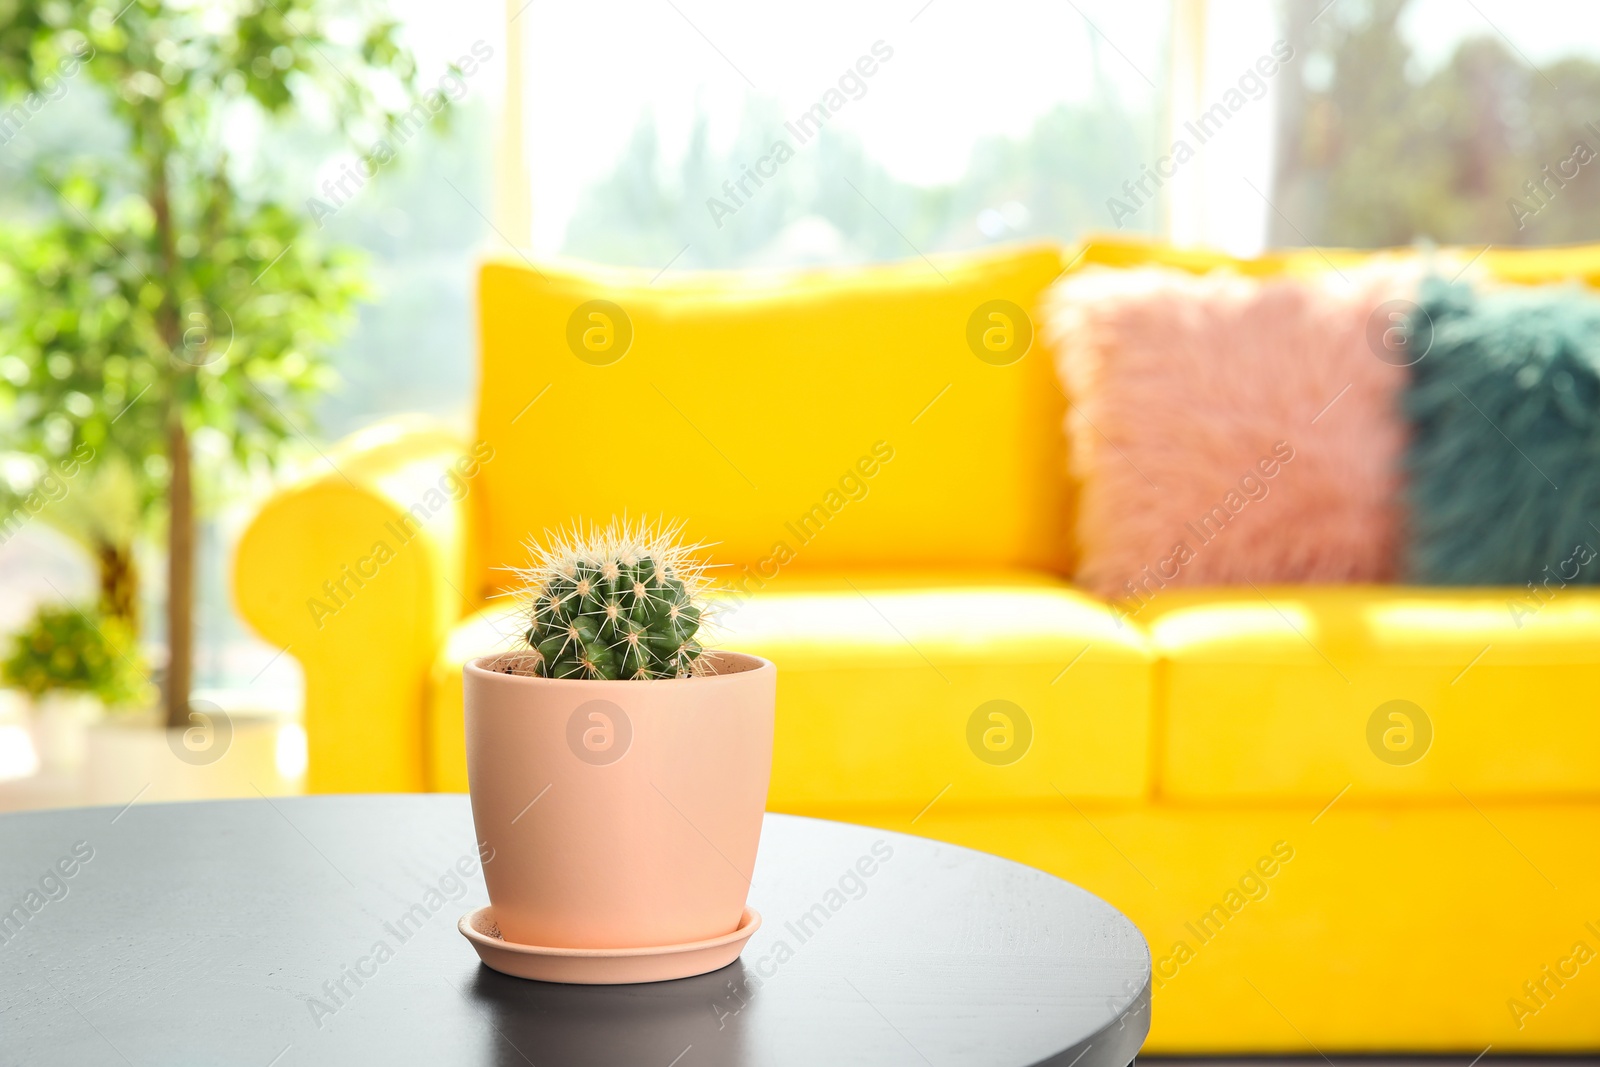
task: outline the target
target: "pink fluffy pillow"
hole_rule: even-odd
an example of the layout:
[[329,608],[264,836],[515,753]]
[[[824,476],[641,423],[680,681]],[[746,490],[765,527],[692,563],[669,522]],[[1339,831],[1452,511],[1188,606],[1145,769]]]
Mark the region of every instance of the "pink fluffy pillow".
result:
[[1067,277],[1048,294],[1048,325],[1071,406],[1066,420],[1078,489],[1078,582],[1134,614],[1168,587],[1222,584],[1385,581],[1393,574],[1398,529],[1397,490],[1404,429],[1397,402],[1407,372],[1376,357],[1367,340],[1368,321],[1379,304],[1415,291],[1409,272],[1389,266],[1312,278],[1249,279],[1226,273],[1197,276],[1167,269],[1089,270]]

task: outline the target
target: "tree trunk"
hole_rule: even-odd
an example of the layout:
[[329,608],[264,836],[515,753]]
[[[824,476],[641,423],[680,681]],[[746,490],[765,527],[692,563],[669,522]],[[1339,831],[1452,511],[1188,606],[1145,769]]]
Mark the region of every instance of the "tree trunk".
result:
[[169,442],[171,477],[169,493],[168,566],[168,585],[166,606],[168,658],[164,697],[167,725],[172,728],[190,726],[189,701],[192,679],[194,579],[194,504],[191,481],[190,447],[180,414],[174,410],[170,415]]
[[168,658],[163,696],[167,726],[188,728],[193,662],[194,540],[194,507],[190,447],[183,419],[184,386],[179,378],[181,328],[176,288],[179,265],[167,167],[172,138],[157,107],[146,113],[150,143],[150,175],[149,202],[152,210],[162,282],[161,300],[156,312],[156,324],[166,348],[169,393],[163,406],[167,425],[170,468],[168,542],[168,582],[166,608]]
[[99,606],[102,613],[120,620],[127,624],[131,632],[137,633],[139,622],[139,578],[131,544],[101,541],[94,545],[99,577]]

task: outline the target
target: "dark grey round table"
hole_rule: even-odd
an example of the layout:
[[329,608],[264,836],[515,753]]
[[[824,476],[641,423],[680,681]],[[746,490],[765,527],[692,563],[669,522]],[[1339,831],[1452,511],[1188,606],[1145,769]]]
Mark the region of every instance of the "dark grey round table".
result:
[[605,987],[544,984],[506,977],[483,966],[455,925],[462,913],[487,902],[466,796],[416,795],[315,797],[94,808],[0,816],[0,1064],[144,1065],[467,1064],[703,1066],[708,1065],[1126,1065],[1149,1031],[1151,967],[1147,944],[1132,923],[1099,898],[1037,870],[953,845],[837,822],[768,814],[749,900],[765,921],[734,965],[699,977],[646,985]]

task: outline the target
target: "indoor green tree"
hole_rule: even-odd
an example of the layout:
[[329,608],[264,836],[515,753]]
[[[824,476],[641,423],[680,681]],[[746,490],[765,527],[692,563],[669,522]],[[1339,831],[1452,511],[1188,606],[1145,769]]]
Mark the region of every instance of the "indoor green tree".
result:
[[393,122],[427,122],[442,109],[416,96],[416,65],[397,41],[397,24],[363,0],[239,0],[193,5],[179,0],[0,0],[0,133],[8,142],[32,123],[49,123],[49,109],[67,93],[92,93],[106,120],[107,139],[60,157],[0,160],[33,194],[21,220],[0,231],[0,259],[10,271],[0,312],[0,414],[16,444],[51,465],[87,444],[97,457],[116,457],[136,474],[141,513],[165,528],[169,552],[166,627],[169,656],[162,690],[169,724],[187,724],[192,665],[196,446],[208,437],[239,465],[270,463],[288,439],[306,434],[309,402],[331,381],[326,355],[362,292],[360,261],[353,252],[323,246],[301,196],[275,186],[270,159],[259,158],[252,130],[319,117],[338,126],[363,152],[383,141]]

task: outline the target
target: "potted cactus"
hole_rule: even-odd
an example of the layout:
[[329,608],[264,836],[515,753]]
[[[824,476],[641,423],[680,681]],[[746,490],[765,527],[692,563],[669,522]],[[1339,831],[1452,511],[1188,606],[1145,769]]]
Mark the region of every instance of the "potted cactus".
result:
[[701,973],[732,962],[760,920],[746,905],[770,776],[776,670],[757,656],[704,648],[708,583],[700,546],[682,544],[679,527],[615,521],[606,528],[582,527],[532,547],[530,565],[516,569],[523,624],[517,647],[471,661],[464,668],[466,748],[471,802],[491,905],[462,918],[461,929],[495,970],[548,980],[596,983],[657,980]]

